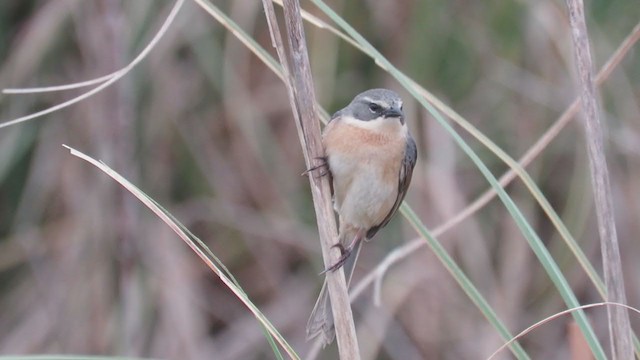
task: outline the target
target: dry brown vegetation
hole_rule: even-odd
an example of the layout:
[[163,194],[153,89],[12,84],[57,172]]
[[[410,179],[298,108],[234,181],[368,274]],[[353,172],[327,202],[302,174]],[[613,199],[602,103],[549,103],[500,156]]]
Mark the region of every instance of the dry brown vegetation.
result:
[[[305,167],[285,88],[280,78],[220,23],[194,2],[187,1],[162,39],[131,72],[100,93],[64,110],[0,129],[0,354],[100,354],[175,359],[262,359],[274,356],[256,319],[169,228],[115,182],[62,148],[64,143],[102,160],[161,204],[204,241],[232,272],[249,296],[304,359],[313,344],[305,342],[304,327],[323,278],[316,275],[323,267],[307,179],[299,176]],[[464,117],[515,159],[520,158],[577,98],[570,29],[565,6],[562,1],[387,1],[330,1],[330,5],[400,69]],[[536,321],[567,308],[503,204],[494,199],[468,218],[443,232],[439,226],[458,215],[490,186],[439,125],[403,88],[365,55],[326,30],[307,24],[306,31],[318,102],[329,113],[341,108],[357,93],[371,87],[389,87],[403,94],[409,124],[418,143],[419,159],[407,201],[484,296],[514,335]],[[66,84],[100,77],[128,65],[158,31],[175,2],[98,0],[0,1],[0,88]],[[422,245],[389,269],[381,284],[381,307],[374,306],[372,286],[367,288],[353,305],[361,354],[365,359],[483,359],[504,343],[430,250]],[[587,2],[587,19],[597,71],[626,39],[631,45],[601,81],[601,109],[606,130],[605,139],[628,303],[636,308],[640,301],[640,220],[640,51],[633,44],[639,36],[640,7],[633,0]],[[600,274],[601,260],[583,129],[574,119],[543,147],[527,169]],[[518,179],[505,188],[548,247],[581,303],[600,302],[602,298],[525,186]],[[525,336],[520,342],[532,359],[565,359],[583,349],[569,315],[548,323]],[[353,283],[369,274],[391,250],[419,237],[400,215],[363,249]],[[216,5],[270,53],[274,53],[260,1],[215,1]],[[0,96],[0,124],[73,98],[88,88],[38,94]],[[509,168],[467,133],[459,131],[495,175],[500,176]],[[586,311],[604,348],[609,349],[606,309],[594,308]],[[312,3],[302,2],[303,8],[330,22]],[[319,358],[335,359],[336,348],[327,348]],[[631,315],[632,328],[640,329],[638,315]]]

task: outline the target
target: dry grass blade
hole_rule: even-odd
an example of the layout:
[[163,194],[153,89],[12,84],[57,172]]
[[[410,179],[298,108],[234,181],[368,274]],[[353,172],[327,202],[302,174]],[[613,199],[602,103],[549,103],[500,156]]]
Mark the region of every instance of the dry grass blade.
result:
[[140,53],[140,54],[125,67],[111,74],[98,78],[79,83],[66,85],[40,88],[26,89],[7,89],[6,92],[15,94],[22,93],[32,93],[65,90],[92,85],[104,81],[97,87],[78,96],[59,104],[40,111],[5,122],[0,123],[0,129],[28,121],[54,112],[60,110],[77,103],[98,93],[123,77],[139,63],[146,58],[147,54],[152,50],[168,30],[175,19],[185,0],[177,0],[168,15],[161,27],[148,44]]
[[[640,310],[625,304],[613,302],[606,301],[604,302],[589,304],[569,309],[559,312],[539,321],[525,329],[508,342],[504,344],[493,353],[487,360],[490,360],[494,358],[503,350],[512,343],[516,341],[532,331],[533,330],[553,320],[576,311],[581,310],[603,306],[607,306],[608,309],[613,308],[619,308],[625,310],[630,310],[639,314],[640,314]],[[627,358],[632,360],[632,357]]]
[[[316,117],[315,98],[301,16],[299,3],[295,0],[285,1],[284,8],[286,27],[293,64],[290,70],[271,0],[264,0],[263,3],[267,17],[273,44],[277,50],[283,69],[291,105],[297,124],[298,132],[308,168],[313,167],[313,160],[323,156],[324,152],[321,140],[319,122]],[[360,357],[344,272],[341,270],[327,273],[327,284],[330,295],[339,352],[342,358],[349,359],[359,359]],[[326,268],[337,261],[340,255],[337,251],[330,251],[332,245],[336,243],[335,239],[337,234],[334,214],[332,209],[328,178],[314,176],[309,176],[323,253],[324,262]]]
[[297,355],[292,348],[269,321],[249,299],[242,289],[215,264],[203,249],[199,247],[174,219],[150,198],[139,189],[105,164],[81,152],[66,145],[62,145],[66,148],[70,150],[71,154],[85,160],[110,176],[135,196],[146,206],[152,211],[174,231],[223,282],[245,305],[285,350],[291,358],[298,359]]
[[[592,184],[596,208],[603,263],[605,283],[607,290],[607,300],[625,304],[626,300],[619,247],[615,225],[610,181],[603,143],[603,128],[601,123],[596,91],[593,79],[593,67],[588,34],[584,14],[584,3],[580,0],[567,0],[572,31],[576,64],[579,81],[580,95],[586,135]],[[619,307],[609,307],[608,312],[610,337],[613,359],[630,359],[634,356],[628,314],[625,308]]]
[[48,92],[61,91],[69,90],[84,87],[96,85],[101,83],[107,81],[115,76],[117,76],[124,70],[122,69],[107,75],[98,78],[85,81],[70,84],[66,84],[57,86],[37,87],[33,88],[6,88],[2,90],[2,93],[7,94],[28,94]]

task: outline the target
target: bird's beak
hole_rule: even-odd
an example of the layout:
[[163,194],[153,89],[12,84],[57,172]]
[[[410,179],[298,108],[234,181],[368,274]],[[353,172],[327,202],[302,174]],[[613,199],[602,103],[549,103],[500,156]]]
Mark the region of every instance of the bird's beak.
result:
[[402,118],[403,116],[402,110],[400,108],[393,106],[395,107],[391,107],[383,112],[383,116],[386,118]]

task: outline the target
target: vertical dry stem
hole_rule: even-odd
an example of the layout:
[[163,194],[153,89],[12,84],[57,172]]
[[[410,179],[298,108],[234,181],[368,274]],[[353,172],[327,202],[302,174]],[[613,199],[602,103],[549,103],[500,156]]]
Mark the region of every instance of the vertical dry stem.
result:
[[[580,95],[585,126],[592,183],[594,194],[603,261],[604,274],[607,291],[607,301],[616,302],[626,304],[626,300],[619,248],[615,226],[609,175],[603,145],[603,131],[599,116],[599,112],[593,78],[593,68],[584,13],[583,0],[567,0],[572,31],[577,72],[579,77]],[[608,306],[608,312],[609,328],[613,359],[633,359],[633,351],[628,314],[625,308]]]
[[[314,160],[324,155],[320,132],[320,128],[315,109],[315,98],[299,4],[297,0],[284,0],[284,10],[286,27],[293,66],[290,70],[271,1],[263,0],[265,10],[273,43],[283,67],[288,92],[307,166],[314,166]],[[359,359],[360,357],[346,283],[343,270],[327,273],[327,281],[333,313],[338,347],[341,359]],[[326,268],[337,261],[340,255],[338,251],[330,252],[331,246],[336,243],[337,231],[331,200],[328,177],[320,177],[310,174],[309,178],[322,248],[324,261]]]

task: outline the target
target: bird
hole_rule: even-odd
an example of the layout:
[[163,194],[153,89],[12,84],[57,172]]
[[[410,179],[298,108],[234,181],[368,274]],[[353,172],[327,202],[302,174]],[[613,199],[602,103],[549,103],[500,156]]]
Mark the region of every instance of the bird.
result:
[[[313,171],[324,166],[325,170],[321,175],[330,174],[333,199],[333,207],[338,216],[339,226],[338,243],[333,246],[341,250],[341,258],[322,272],[334,271],[343,266],[348,286],[363,242],[369,240],[392,219],[406,195],[417,159],[416,144],[408,129],[404,116],[402,99],[396,92],[386,89],[370,89],[359,94],[344,108],[335,113],[322,132],[322,142],[325,154],[320,165],[306,171]],[[307,340],[320,336],[324,347],[332,342],[335,337],[335,332],[326,279],[309,318],[306,329]]]

